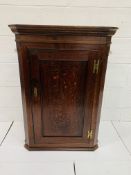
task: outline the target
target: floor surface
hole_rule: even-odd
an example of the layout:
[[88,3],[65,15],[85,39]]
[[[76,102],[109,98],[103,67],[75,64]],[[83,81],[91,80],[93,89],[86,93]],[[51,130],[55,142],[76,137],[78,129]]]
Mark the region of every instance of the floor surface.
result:
[[100,125],[99,140],[99,147],[96,151],[92,152],[86,151],[35,151],[31,152],[26,150],[23,146],[24,142],[24,130],[22,122],[0,122],[0,171],[2,175],[63,175],[108,175],[117,175],[115,174],[124,175],[130,175],[131,173],[131,122],[104,121],[102,121]]

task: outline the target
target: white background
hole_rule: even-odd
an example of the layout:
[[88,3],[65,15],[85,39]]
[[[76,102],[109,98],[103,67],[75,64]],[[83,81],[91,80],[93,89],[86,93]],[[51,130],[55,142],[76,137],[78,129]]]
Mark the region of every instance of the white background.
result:
[[131,0],[36,0],[0,0],[0,121],[13,121],[11,120],[22,121],[22,111],[21,98],[18,65],[16,47],[14,39],[14,35],[8,27],[8,24],[35,24],[76,25],[112,26],[119,27],[119,29],[112,39],[112,43],[109,58],[106,79],[104,95],[102,111],[102,120],[112,120],[131,121]]

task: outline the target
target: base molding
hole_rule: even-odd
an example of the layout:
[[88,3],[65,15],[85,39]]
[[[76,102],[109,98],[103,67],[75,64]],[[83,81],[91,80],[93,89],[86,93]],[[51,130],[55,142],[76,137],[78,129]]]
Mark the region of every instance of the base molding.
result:
[[81,148],[83,147],[77,148],[57,148],[59,147],[55,148],[48,148],[44,147],[46,148],[42,147],[30,147],[29,145],[25,144],[24,146],[27,150],[32,151],[95,151],[98,147],[98,145],[96,145],[93,147]]

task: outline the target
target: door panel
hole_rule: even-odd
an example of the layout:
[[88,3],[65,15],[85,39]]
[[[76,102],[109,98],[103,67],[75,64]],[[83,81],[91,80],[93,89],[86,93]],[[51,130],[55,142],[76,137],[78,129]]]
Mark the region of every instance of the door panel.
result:
[[84,147],[88,146],[89,142],[87,138],[87,134],[91,127],[93,107],[93,102],[95,86],[94,82],[94,75],[92,74],[93,66],[93,60],[98,56],[96,51],[94,55],[92,52],[84,51],[56,51],[52,52],[48,51],[40,52],[36,52],[32,54],[30,53],[31,83],[32,81],[32,109],[34,124],[35,143],[40,144],[45,147],[51,143],[66,147],[67,145],[73,147],[73,144],[78,144],[78,147]]
[[83,132],[84,112],[84,105],[85,83],[87,68],[87,63],[86,61],[82,62],[78,61],[40,61],[40,73],[41,91],[42,103],[41,103],[42,132],[43,136],[82,136]]

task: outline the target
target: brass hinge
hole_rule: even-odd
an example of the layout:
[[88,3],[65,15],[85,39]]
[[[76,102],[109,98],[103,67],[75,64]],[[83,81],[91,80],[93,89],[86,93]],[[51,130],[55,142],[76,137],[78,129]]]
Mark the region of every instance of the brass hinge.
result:
[[100,62],[100,60],[94,60],[93,70],[93,74],[96,74],[94,73],[98,74]]
[[91,140],[93,137],[93,130],[89,130],[87,134],[87,138]]

